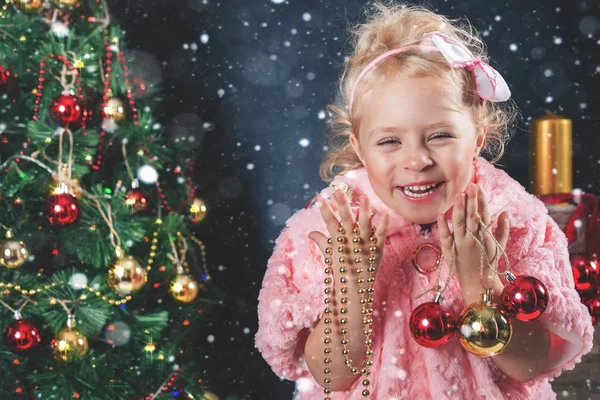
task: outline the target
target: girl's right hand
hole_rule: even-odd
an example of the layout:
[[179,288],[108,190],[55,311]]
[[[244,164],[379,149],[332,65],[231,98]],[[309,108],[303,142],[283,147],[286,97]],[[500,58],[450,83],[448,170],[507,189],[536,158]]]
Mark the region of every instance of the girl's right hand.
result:
[[[353,250],[357,245],[352,240],[357,236],[352,232],[356,222],[345,194],[340,190],[335,190],[331,202],[319,195],[318,202],[323,219],[326,224],[327,230],[332,240],[332,244],[328,244],[328,237],[318,231],[313,231],[309,233],[308,237],[317,244],[325,257],[331,257],[334,276],[338,277],[340,266],[339,257],[344,255],[346,259],[346,265],[350,274],[356,275],[355,268],[350,268],[355,264],[354,260],[356,255]],[[384,248],[386,233],[390,217],[387,213],[383,215],[379,224],[373,232],[371,222],[371,209],[369,199],[365,196],[361,196],[358,217],[358,225],[360,233],[361,263],[362,268],[366,272],[369,265],[369,260],[370,253],[369,248],[373,243],[376,247],[375,256],[376,260],[373,265],[376,269],[375,275],[379,270]],[[337,238],[342,235],[338,232],[340,222],[334,212],[334,206],[338,211],[344,228],[346,232],[345,253],[338,253],[338,245]],[[326,254],[326,248],[332,247],[332,254]],[[375,244],[370,241],[370,236],[375,236]]]

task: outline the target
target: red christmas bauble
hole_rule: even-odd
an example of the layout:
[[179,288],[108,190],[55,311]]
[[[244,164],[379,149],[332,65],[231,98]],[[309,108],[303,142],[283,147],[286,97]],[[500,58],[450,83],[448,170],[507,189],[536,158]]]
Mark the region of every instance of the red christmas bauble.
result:
[[80,102],[75,95],[67,94],[61,94],[53,99],[50,104],[50,114],[54,122],[63,127],[67,127],[70,123],[77,126],[81,126],[83,118],[83,108]]
[[9,71],[5,69],[1,64],[0,67],[0,88],[1,88],[7,85],[9,81],[11,75]]
[[454,316],[443,307],[436,302],[428,302],[420,305],[412,312],[410,320],[410,329],[413,336],[417,343],[428,348],[435,348],[445,344],[450,340],[456,329],[456,322]]
[[600,266],[597,259],[586,253],[571,255],[570,260],[576,289],[583,298],[593,296],[599,287],[600,281]]
[[517,277],[513,282],[509,282],[504,288],[501,296],[504,309],[509,316],[525,322],[532,320],[540,316],[546,308],[548,303],[549,295],[547,288],[541,281],[531,276],[522,275]]
[[586,306],[591,315],[593,324],[595,325],[596,323],[600,321],[600,293],[597,293],[597,294],[596,298],[592,299],[584,300],[583,302]]
[[49,222],[54,225],[67,225],[75,222],[79,214],[79,204],[77,199],[69,193],[61,193],[59,194],[55,194],[50,196],[47,202],[47,212],[46,216]]
[[12,322],[8,327],[5,333],[5,343],[13,352],[26,351],[32,349],[42,341],[37,326],[31,322],[23,319],[19,319]]
[[136,214],[145,212],[148,208],[149,204],[145,194],[142,190],[138,189],[132,189],[127,193],[126,198],[126,204],[132,209],[132,214]]

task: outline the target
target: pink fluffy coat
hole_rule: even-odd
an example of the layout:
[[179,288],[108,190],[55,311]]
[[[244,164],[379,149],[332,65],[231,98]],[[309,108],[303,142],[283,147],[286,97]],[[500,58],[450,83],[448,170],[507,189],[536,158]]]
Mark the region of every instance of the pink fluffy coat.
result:
[[[335,178],[333,183],[346,182],[353,190],[353,210],[356,216],[358,195],[363,194],[370,198],[374,214],[372,221],[377,226],[382,210],[391,214],[382,263],[375,282],[373,336],[373,366],[371,370],[371,399],[381,400],[470,399],[527,399],[544,400],[557,398],[548,382],[563,371],[572,369],[592,347],[593,329],[591,318],[575,289],[569,259],[566,237],[548,214],[544,204],[503,171],[481,158],[477,158],[471,181],[482,185],[495,228],[497,217],[504,210],[510,211],[510,234],[506,249],[514,273],[532,275],[544,282],[549,290],[550,301],[540,320],[552,334],[551,366],[534,380],[522,383],[508,377],[496,367],[492,360],[478,358],[464,351],[456,339],[437,349],[423,348],[414,341],[409,330],[409,318],[415,307],[431,299],[430,294],[415,300],[416,296],[432,286],[435,273],[428,276],[418,273],[412,265],[411,253],[419,244],[427,242],[440,243],[436,224],[429,232],[389,209],[374,193],[364,167]],[[298,382],[294,400],[324,399],[323,390],[313,378],[307,367],[299,336],[305,336],[316,326],[324,311],[324,259],[320,250],[306,235],[315,229],[328,235],[318,207],[314,205],[296,212],[289,220],[277,240],[264,277],[258,307],[259,328],[255,338],[255,345],[278,377]],[[458,283],[453,277],[444,297],[444,304],[458,315],[465,305]],[[332,394],[332,400],[361,399],[361,382],[358,378],[349,390]],[[326,187],[321,194],[329,196],[331,189]],[[444,260],[442,267],[445,273],[448,267]],[[442,283],[446,275],[442,272]]]

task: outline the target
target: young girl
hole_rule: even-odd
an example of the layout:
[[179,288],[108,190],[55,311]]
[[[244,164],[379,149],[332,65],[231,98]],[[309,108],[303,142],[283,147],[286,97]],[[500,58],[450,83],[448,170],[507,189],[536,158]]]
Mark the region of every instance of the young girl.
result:
[[[502,156],[508,125],[515,117],[515,109],[499,107],[511,94],[500,74],[487,64],[481,39],[453,21],[423,8],[376,4],[369,20],[357,28],[355,52],[348,58],[341,82],[339,102],[330,108],[335,122],[334,141],[321,168],[323,179],[333,182],[312,205],[293,214],[278,239],[267,268],[259,298],[256,346],[278,376],[298,382],[295,399],[540,399],[556,399],[548,381],[567,369],[572,369],[592,347],[592,320],[574,287],[565,236],[548,214],[544,204],[492,163]],[[532,275],[547,287],[548,303],[540,317],[527,322],[510,319],[512,332],[501,350],[478,356],[466,351],[454,334],[443,346],[423,347],[414,338],[410,322],[412,312],[423,303],[432,301],[436,290],[443,293],[443,306],[457,317],[468,304],[480,302],[484,288],[490,288],[497,301],[506,281],[490,271],[509,268],[516,275]],[[479,156],[487,153],[491,162]]]

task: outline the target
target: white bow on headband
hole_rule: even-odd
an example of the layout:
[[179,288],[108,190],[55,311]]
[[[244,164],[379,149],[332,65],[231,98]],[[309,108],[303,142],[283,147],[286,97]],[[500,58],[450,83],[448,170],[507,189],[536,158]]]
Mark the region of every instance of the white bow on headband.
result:
[[[508,100],[512,94],[501,74],[488,64],[477,58],[466,48],[454,39],[443,33],[436,31],[424,34],[422,40],[417,44],[411,44],[385,52],[370,62],[361,72],[354,83],[349,100],[349,110],[352,110],[353,103],[355,92],[359,82],[364,76],[368,72],[377,64],[382,60],[391,55],[397,54],[411,48],[419,48],[423,50],[431,48],[432,50],[439,51],[453,68],[466,68],[472,72],[476,79],[476,85],[479,96],[485,101],[500,102]],[[425,46],[422,44],[429,39],[435,46]]]

